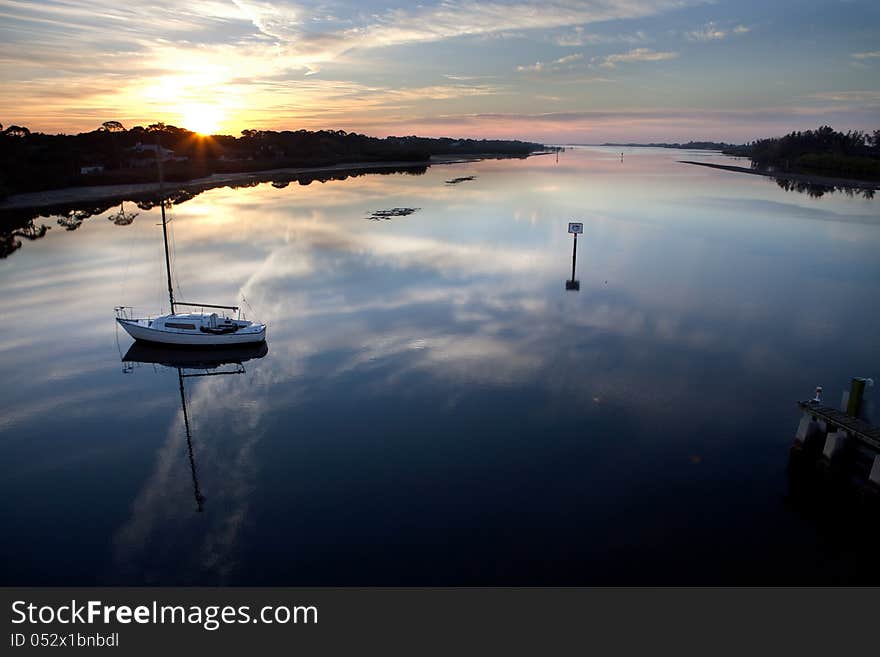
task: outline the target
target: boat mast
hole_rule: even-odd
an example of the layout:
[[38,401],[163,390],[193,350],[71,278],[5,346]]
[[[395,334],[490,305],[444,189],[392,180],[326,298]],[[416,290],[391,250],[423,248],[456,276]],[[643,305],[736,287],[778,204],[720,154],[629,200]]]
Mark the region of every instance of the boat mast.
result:
[[181,368],[177,367],[181,402],[186,433],[186,438],[190,465],[195,499],[197,506],[197,511],[202,512],[204,507],[205,498],[201,492],[197,475],[195,460],[193,451],[191,431],[188,418],[184,385],[184,376]]
[[171,314],[175,313],[175,304],[172,283],[168,240],[165,209],[164,183],[162,157],[162,149],[160,139],[161,131],[156,130],[156,152],[159,180],[159,186],[161,213],[164,245],[167,280]]

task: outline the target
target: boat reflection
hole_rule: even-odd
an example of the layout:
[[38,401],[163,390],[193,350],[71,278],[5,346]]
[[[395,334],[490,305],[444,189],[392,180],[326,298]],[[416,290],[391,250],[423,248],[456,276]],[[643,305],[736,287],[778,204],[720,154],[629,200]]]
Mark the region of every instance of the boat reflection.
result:
[[219,349],[215,348],[186,348],[134,342],[122,358],[125,373],[132,373],[136,366],[149,364],[163,366],[177,370],[180,397],[194,497],[197,511],[202,513],[206,499],[202,493],[199,482],[186,397],[185,379],[203,377],[245,374],[244,362],[265,357],[269,351],[267,343],[237,345]]
[[[129,364],[128,372],[136,364],[156,364],[172,368],[204,370],[213,370],[228,365],[237,365],[243,367],[244,362],[265,357],[268,352],[267,342],[202,348],[185,346],[163,345],[135,341],[122,358],[123,363]],[[211,374],[228,374],[233,372],[220,371],[222,372],[207,372]]]

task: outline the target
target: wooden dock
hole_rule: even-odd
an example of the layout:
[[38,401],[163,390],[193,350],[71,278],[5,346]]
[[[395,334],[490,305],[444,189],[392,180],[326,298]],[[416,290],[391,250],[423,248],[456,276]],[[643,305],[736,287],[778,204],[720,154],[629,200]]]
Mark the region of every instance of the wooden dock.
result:
[[833,432],[835,428],[846,432],[861,442],[880,453],[880,429],[859,418],[851,416],[835,408],[811,401],[802,401],[797,404],[805,413],[810,415],[817,420],[824,421],[828,426],[828,431]]
[[812,459],[819,454],[818,464],[828,468],[839,475],[848,472],[844,479],[861,482],[858,488],[870,493],[875,499],[880,491],[880,428],[872,424],[864,406],[864,390],[874,384],[870,378],[856,377],[851,380],[850,390],[844,393],[841,410],[822,403],[822,386],[817,386],[815,399],[796,402],[803,413],[792,448],[792,458],[802,462],[805,457]]

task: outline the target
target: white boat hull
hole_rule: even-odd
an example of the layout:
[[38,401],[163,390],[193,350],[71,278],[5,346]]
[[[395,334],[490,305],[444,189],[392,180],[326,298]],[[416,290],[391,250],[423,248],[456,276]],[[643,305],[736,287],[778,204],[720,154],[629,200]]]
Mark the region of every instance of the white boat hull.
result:
[[152,328],[142,323],[144,320],[127,319],[117,318],[118,322],[130,336],[136,340],[164,344],[199,346],[223,346],[264,342],[266,335],[266,325],[255,324],[232,333],[219,334],[205,333],[199,333],[188,331],[176,331]]

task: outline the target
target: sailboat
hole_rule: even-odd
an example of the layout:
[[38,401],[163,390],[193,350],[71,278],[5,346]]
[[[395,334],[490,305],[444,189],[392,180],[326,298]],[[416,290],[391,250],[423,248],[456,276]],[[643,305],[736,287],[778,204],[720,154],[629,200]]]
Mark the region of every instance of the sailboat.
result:
[[[161,148],[158,139],[156,152],[158,165],[161,214],[168,292],[171,313],[153,318],[132,318],[132,307],[116,306],[116,321],[135,340],[172,345],[184,345],[192,347],[215,347],[265,342],[267,325],[252,322],[242,318],[239,306],[184,302],[175,300],[172,282],[165,204]],[[179,307],[198,308],[200,312],[176,312]],[[219,313],[214,310],[231,311],[239,314],[233,319],[225,312]],[[208,307],[212,312],[203,312]]]

